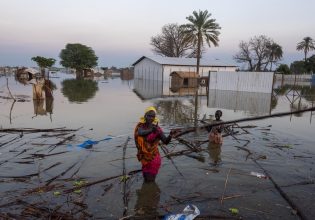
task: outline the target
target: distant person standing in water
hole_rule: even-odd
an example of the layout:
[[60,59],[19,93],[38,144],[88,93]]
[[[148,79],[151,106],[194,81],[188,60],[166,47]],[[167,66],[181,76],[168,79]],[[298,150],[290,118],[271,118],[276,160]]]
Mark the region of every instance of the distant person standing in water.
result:
[[214,125],[217,123],[222,122],[221,118],[222,116],[222,112],[221,110],[217,110],[215,113],[215,119],[212,124],[209,135],[209,141],[208,148],[211,161],[211,165],[216,166],[218,166],[221,162],[221,146],[223,142],[222,133],[224,126],[222,125]]
[[223,143],[222,132],[224,127],[221,125],[215,126],[215,124],[223,121],[220,119],[222,116],[222,112],[221,110],[217,110],[215,113],[215,119],[213,123],[213,125],[210,131],[209,136],[209,142],[212,143],[217,144],[221,144]]
[[161,139],[164,144],[168,144],[171,140],[173,135],[172,133],[166,137],[162,129],[158,125],[158,119],[156,116],[156,109],[153,107],[148,107],[145,111],[144,116],[140,118],[140,120],[136,126],[134,132],[135,143],[138,151],[137,156],[138,160],[142,163],[142,171],[145,182],[150,182],[155,181],[156,176],[158,173],[161,163],[161,157],[158,148]]

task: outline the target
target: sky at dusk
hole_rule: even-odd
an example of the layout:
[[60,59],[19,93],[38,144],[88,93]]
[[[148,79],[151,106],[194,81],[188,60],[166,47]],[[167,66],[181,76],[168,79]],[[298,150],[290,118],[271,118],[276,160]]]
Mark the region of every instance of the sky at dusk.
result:
[[254,0],[160,0],[76,0],[0,0],[0,66],[8,65],[13,66],[36,66],[30,57],[39,56],[55,58],[59,62],[55,65],[60,67],[58,55],[67,43],[81,43],[93,48],[99,58],[98,65],[105,66],[128,67],[143,55],[153,56],[152,48],[150,41],[151,37],[161,33],[161,28],[165,25],[171,23],[183,24],[189,22],[185,19],[195,10],[208,10],[216,21],[221,26],[219,47],[207,48],[204,57],[210,59],[218,59],[229,64],[236,64],[232,57],[238,52],[239,41],[246,41],[255,36],[266,35],[282,46],[284,54],[282,62],[288,64],[295,60],[302,60],[304,56],[302,51],[296,51],[296,46],[304,37],[308,36],[315,39],[315,27],[314,16],[315,0],[266,0],[262,1]]

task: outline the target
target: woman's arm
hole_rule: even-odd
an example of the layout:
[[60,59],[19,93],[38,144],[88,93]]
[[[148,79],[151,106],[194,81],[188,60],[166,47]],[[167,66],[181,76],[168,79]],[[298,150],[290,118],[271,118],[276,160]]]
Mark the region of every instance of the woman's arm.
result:
[[148,127],[140,126],[137,131],[139,136],[146,136],[151,133],[155,131],[156,130],[155,126]]
[[171,141],[172,137],[171,135],[168,135],[167,138],[163,132],[160,133],[160,138],[163,143],[167,145],[170,141]]

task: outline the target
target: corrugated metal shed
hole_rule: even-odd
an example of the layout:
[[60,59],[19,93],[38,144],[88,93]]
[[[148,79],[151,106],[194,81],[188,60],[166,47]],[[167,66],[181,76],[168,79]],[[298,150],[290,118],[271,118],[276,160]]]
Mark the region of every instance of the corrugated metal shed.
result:
[[[148,84],[145,82],[152,81],[152,82],[157,81],[162,82],[162,96],[172,95],[171,87],[178,89],[179,85],[183,85],[187,86],[187,84],[191,87],[195,87],[196,85],[192,86],[192,82],[197,82],[197,80],[192,78],[185,78],[185,80],[179,76],[173,77],[171,75],[172,72],[187,72],[189,76],[189,74],[196,73],[196,64],[197,62],[195,58],[186,58],[151,56],[143,56],[133,63],[134,69],[134,79],[138,79],[135,86],[136,90],[138,86],[140,88],[143,86],[140,84]],[[226,71],[235,72],[238,66],[226,64],[220,61],[211,61],[206,59],[202,59],[200,65],[198,79],[208,78],[209,72]],[[171,78],[173,78],[173,85],[171,85]]]

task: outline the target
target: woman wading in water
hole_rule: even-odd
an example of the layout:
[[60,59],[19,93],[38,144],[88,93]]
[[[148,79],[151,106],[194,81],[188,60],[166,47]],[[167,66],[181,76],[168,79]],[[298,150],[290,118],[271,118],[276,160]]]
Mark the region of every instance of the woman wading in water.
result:
[[156,176],[158,173],[161,163],[161,157],[158,148],[159,144],[161,140],[164,144],[168,144],[171,140],[173,136],[173,131],[166,137],[162,129],[158,125],[158,119],[156,116],[156,109],[153,107],[148,107],[145,111],[144,116],[140,118],[140,120],[136,126],[134,133],[135,143],[138,150],[137,157],[140,162],[141,162],[142,166],[142,171],[145,182],[150,182],[155,181]]

